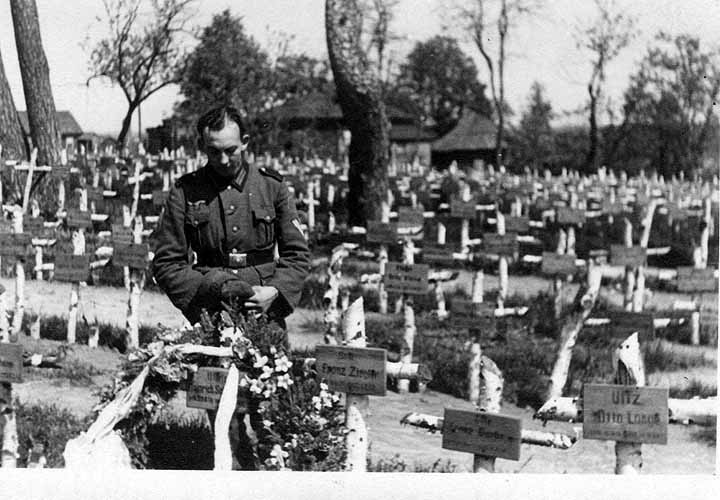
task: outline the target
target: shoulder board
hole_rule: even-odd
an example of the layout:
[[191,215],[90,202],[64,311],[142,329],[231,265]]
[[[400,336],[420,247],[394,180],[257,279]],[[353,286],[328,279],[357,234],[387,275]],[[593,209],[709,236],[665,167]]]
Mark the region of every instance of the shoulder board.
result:
[[282,182],[283,181],[283,177],[281,174],[274,170],[265,167],[261,167],[258,169],[261,174],[272,178],[278,181],[278,182]]
[[184,182],[194,179],[197,175],[199,171],[200,170],[196,170],[196,171],[191,172],[182,176],[175,181],[175,186],[177,187],[181,187]]

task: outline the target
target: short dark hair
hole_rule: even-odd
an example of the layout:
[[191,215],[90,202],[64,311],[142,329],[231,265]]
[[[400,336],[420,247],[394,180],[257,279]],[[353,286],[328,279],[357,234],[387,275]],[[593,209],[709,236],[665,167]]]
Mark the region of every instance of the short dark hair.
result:
[[198,138],[198,147],[204,148],[204,135],[205,127],[212,131],[217,131],[222,129],[226,125],[227,121],[234,121],[239,127],[241,138],[245,133],[245,129],[242,118],[239,111],[234,106],[219,106],[211,109],[202,115],[198,120],[196,127]]

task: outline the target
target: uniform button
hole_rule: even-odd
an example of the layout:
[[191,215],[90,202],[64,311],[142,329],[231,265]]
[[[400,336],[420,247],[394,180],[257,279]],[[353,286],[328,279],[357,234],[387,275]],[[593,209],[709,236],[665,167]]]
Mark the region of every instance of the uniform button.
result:
[[198,225],[198,221],[197,220],[193,220],[193,226],[197,226]]
[[238,231],[238,227],[237,226],[233,226],[232,229],[233,232],[237,232]]
[[229,207],[230,210],[235,210],[236,207],[234,207],[236,206],[231,204]]
[[226,188],[226,190],[230,190],[231,189],[231,185],[228,185]]
[[265,220],[269,222],[271,219],[272,218],[268,215],[269,216],[265,216]]

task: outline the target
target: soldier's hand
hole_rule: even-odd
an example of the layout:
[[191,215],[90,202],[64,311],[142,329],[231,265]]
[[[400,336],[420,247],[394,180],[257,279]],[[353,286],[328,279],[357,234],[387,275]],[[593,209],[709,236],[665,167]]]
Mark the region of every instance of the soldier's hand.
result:
[[274,286],[253,286],[252,288],[255,293],[245,301],[245,307],[253,309],[259,309],[263,311],[267,311],[271,304],[278,296],[279,292]]

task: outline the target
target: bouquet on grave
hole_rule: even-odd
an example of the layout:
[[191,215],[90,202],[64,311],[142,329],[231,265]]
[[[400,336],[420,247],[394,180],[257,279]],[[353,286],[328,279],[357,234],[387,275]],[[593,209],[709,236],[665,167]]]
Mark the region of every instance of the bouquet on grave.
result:
[[[266,469],[335,470],[342,468],[345,451],[344,413],[339,396],[328,391],[326,386],[317,380],[314,368],[300,360],[293,360],[287,346],[286,333],[276,324],[268,322],[265,316],[244,315],[231,308],[214,315],[203,314],[201,321],[189,330],[161,329],[152,342],[128,354],[112,385],[101,389],[99,403],[94,409],[97,415],[141,375],[146,376],[140,393],[126,416],[115,425],[129,451],[134,467],[148,466],[148,441],[146,434],[148,425],[156,420],[160,411],[179,389],[186,388],[189,378],[202,366],[228,368],[232,362],[241,373],[240,386],[247,388],[249,397],[257,400],[265,432],[259,433],[258,454]],[[210,356],[185,347],[201,345],[226,349],[224,357]]]

